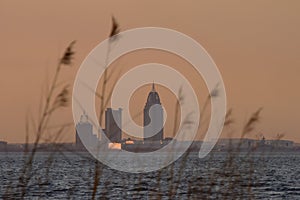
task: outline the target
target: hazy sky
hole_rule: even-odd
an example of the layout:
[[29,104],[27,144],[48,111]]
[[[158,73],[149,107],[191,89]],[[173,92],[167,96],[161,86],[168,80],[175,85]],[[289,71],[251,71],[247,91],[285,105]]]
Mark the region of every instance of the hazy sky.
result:
[[[261,122],[257,127],[257,133],[263,133],[267,139],[275,138],[276,134],[285,133],[285,139],[291,139],[300,142],[300,94],[299,90],[300,80],[299,76],[300,70],[300,1],[296,0],[284,1],[267,0],[249,1],[160,1],[88,1],[22,1],[0,0],[0,91],[1,95],[0,116],[0,140],[5,140],[9,142],[23,142],[25,138],[25,116],[29,109],[35,116],[42,88],[47,72],[50,76],[55,68],[55,63],[69,42],[76,39],[76,56],[73,66],[64,68],[61,79],[72,84],[77,70],[85,57],[98,43],[106,38],[109,33],[112,13],[117,19],[122,30],[139,27],[152,26],[171,28],[189,35],[200,43],[209,53],[216,63],[223,77],[228,97],[228,107],[232,107],[236,123],[235,130],[239,129],[252,112],[260,107],[264,107]],[[66,108],[63,112],[56,116],[57,121],[73,122],[70,108]],[[151,58],[136,58],[136,60],[173,62],[162,56],[155,60],[155,55]],[[70,131],[65,134],[64,141],[74,141],[74,132]],[[124,65],[134,63],[134,59],[129,57]]]

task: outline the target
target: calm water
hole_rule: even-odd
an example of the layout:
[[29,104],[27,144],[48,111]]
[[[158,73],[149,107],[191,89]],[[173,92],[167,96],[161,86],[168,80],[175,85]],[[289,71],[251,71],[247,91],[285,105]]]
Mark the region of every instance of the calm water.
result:
[[[300,153],[257,153],[250,155],[243,154],[237,155],[231,160],[226,153],[215,153],[205,159],[200,160],[195,153],[191,153],[188,157],[180,159],[173,165],[165,168],[161,171],[143,174],[132,174],[120,172],[101,165],[100,178],[96,193],[96,198],[127,199],[205,199],[209,198],[214,199],[242,199],[248,198],[255,199],[300,199]],[[86,153],[72,153],[38,153],[33,161],[32,170],[28,173],[30,177],[27,184],[21,184],[19,179],[24,165],[24,158],[22,153],[0,153],[0,198],[18,198],[23,191],[27,199],[88,199],[92,197],[95,172],[95,161]]]

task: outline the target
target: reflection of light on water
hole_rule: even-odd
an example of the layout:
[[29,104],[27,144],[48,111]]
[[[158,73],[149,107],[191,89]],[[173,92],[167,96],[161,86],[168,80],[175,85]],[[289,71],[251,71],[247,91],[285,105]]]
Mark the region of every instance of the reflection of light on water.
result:
[[121,150],[121,143],[109,143],[108,146],[109,149]]

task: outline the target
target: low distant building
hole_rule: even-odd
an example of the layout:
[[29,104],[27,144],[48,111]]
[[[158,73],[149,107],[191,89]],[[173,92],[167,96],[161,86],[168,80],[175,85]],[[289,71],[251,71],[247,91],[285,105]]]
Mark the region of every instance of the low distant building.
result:
[[160,149],[166,145],[159,141],[155,142],[155,141],[150,142],[152,143],[141,141],[134,141],[130,140],[132,141],[127,141],[121,144],[121,149],[126,150],[124,151],[137,152],[152,152]]
[[235,138],[223,139],[219,139],[217,143],[215,148],[219,150],[225,150],[227,149],[239,147],[240,150],[254,148],[258,150],[264,150],[268,149],[272,150],[279,149],[290,149],[294,147],[294,143],[293,141],[283,140],[267,140],[263,137],[261,140],[257,140],[245,138]]
[[5,141],[0,141],[0,145],[7,145],[7,142]]
[[167,137],[163,139],[163,144],[167,144],[171,142],[172,140],[176,141],[177,140],[171,137]]
[[300,143],[294,143],[293,146],[296,147],[300,147]]
[[217,141],[216,148],[223,149],[235,148],[238,147],[242,149],[246,149],[254,147],[258,145],[258,141],[256,140],[244,138],[231,138],[227,139],[220,139]]
[[5,141],[0,141],[0,148],[6,148],[7,146],[7,142]]
[[294,143],[293,141],[285,140],[267,140],[266,139],[265,144],[271,146],[275,148],[292,148],[294,147]]

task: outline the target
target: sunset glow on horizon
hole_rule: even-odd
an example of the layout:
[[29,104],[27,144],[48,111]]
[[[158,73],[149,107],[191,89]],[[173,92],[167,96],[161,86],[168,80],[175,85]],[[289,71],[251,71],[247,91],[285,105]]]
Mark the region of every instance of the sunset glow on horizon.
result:
[[[228,108],[232,108],[235,123],[232,128],[236,131],[233,135],[224,134],[220,137],[240,137],[240,130],[253,112],[262,107],[261,119],[254,132],[246,137],[260,139],[262,135],[268,139],[276,139],[278,134],[284,134],[283,139],[290,140],[300,143],[300,128],[299,124],[300,114],[300,95],[298,87],[300,83],[300,62],[299,58],[300,52],[300,1],[252,1],[244,2],[233,0],[216,3],[212,1],[187,3],[179,1],[167,1],[141,2],[136,0],[132,1],[109,1],[101,2],[97,1],[85,2],[63,1],[58,4],[50,1],[42,2],[35,0],[17,2],[5,0],[0,2],[0,23],[1,27],[0,48],[0,82],[1,100],[0,111],[0,141],[6,141],[10,143],[23,143],[27,140],[25,128],[26,118],[38,120],[38,111],[43,89],[53,76],[57,62],[66,47],[71,41],[76,40],[74,62],[71,67],[67,66],[63,68],[60,79],[72,87],[78,69],[83,60],[94,47],[108,37],[111,25],[111,16],[114,15],[118,21],[122,31],[140,27],[163,27],[176,30],[188,35],[201,44],[208,52],[216,63],[222,75],[226,89]],[[112,64],[112,69],[122,68],[122,74],[139,64],[152,62],[163,63],[179,70],[194,83],[199,83],[197,90],[197,96],[202,106],[208,93],[201,77],[196,76],[193,70],[189,70],[190,65],[187,61],[169,53],[150,50],[129,53]],[[137,90],[130,102],[130,111],[133,116],[143,109],[149,87],[145,85]],[[63,123],[73,123],[71,106],[67,106],[57,113],[51,122],[53,126]],[[169,113],[173,114],[172,107],[177,102],[168,89],[158,86],[161,98]],[[61,142],[75,142],[75,131],[74,126],[69,127],[60,139]],[[167,120],[166,137],[173,128],[173,124]],[[29,132],[29,142],[33,142],[36,137],[33,133]],[[138,117],[135,122],[142,123],[142,117]],[[48,141],[46,136],[43,140]]]

